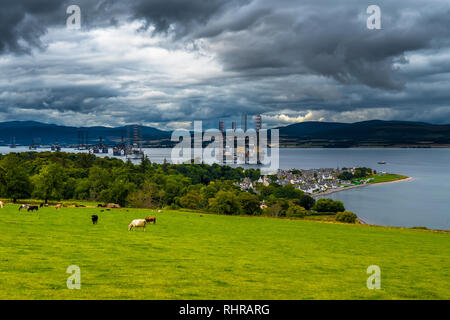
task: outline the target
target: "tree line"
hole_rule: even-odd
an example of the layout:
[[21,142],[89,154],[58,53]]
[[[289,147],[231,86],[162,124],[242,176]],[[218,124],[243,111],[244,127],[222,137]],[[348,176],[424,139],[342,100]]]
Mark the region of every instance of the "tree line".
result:
[[346,211],[342,202],[323,199],[316,201],[291,185],[281,186],[273,182],[269,185],[257,184],[255,188],[246,192],[235,184],[246,177],[256,181],[261,175],[259,169],[233,168],[229,166],[198,164],[162,164],[152,163],[146,156],[137,164],[115,158],[100,158],[92,154],[52,152],[26,152],[0,155],[0,197],[12,199],[14,203],[19,199],[38,199],[46,201],[77,200],[87,200],[108,203],[117,203],[123,206],[143,208],[160,208],[169,207],[173,209],[184,208],[207,211],[224,214],[240,214],[303,217],[311,211],[335,213]]

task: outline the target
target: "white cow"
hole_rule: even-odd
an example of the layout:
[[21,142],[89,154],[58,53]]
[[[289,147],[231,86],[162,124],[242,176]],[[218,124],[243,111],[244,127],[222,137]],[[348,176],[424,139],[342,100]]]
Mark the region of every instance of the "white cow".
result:
[[0,201],[0,208],[4,208],[4,202]]
[[145,232],[146,228],[146,223],[147,223],[145,219],[136,219],[132,221],[128,227],[128,231],[131,231],[133,228],[142,227]]

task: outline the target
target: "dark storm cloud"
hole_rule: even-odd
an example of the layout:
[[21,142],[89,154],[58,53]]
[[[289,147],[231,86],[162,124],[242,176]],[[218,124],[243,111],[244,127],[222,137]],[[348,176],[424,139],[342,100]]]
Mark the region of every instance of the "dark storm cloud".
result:
[[[402,89],[405,81],[398,72],[394,64],[408,63],[403,57],[406,52],[429,48],[433,40],[441,41],[449,37],[449,28],[445,28],[439,23],[431,24],[432,28],[423,27],[432,17],[418,17],[412,27],[403,28],[399,10],[383,10],[383,17],[386,17],[383,30],[375,31],[366,29],[364,19],[358,19],[358,13],[364,12],[365,7],[357,6],[318,11],[305,16],[273,11],[271,16],[251,29],[232,36],[227,35],[218,37],[222,44],[218,52],[226,67],[231,70],[242,71],[248,74],[263,72],[275,75],[290,73],[292,74],[309,72],[330,77],[342,83],[362,83],[373,88]],[[447,12],[441,12],[439,18],[449,17]],[[242,47],[242,43],[249,44]]]
[[[231,1],[217,0],[154,0],[150,1],[134,0],[126,4],[111,0],[96,1],[74,1],[82,7],[83,18],[89,26],[104,23],[117,23],[117,13],[144,19],[159,32],[167,32],[172,28],[177,39],[181,38],[185,41],[200,39],[209,39],[213,45],[218,44],[217,52],[226,69],[241,72],[250,76],[262,74],[269,75],[292,74],[310,72],[329,77],[343,83],[360,82],[371,87],[397,90],[403,88],[404,82],[394,66],[395,63],[407,63],[403,58],[405,52],[429,48],[432,42],[450,38],[449,10],[439,10],[443,6],[436,6],[436,11],[424,12],[409,18],[408,24],[402,15],[414,2],[399,1],[394,4],[381,0],[383,30],[375,31],[366,29],[366,6],[354,1],[331,5],[323,1],[291,1],[235,0]],[[70,2],[55,0],[36,1],[30,0],[8,0],[3,6],[0,30],[0,51],[27,51],[29,46],[40,46],[40,38],[48,26],[65,21],[64,10]],[[417,1],[417,9],[422,1]]]
[[251,1],[252,0],[191,0],[187,1],[183,0],[159,0],[145,1],[134,1],[131,7],[135,17],[145,19],[154,26],[158,32],[162,31],[167,32],[172,25],[175,29],[176,34],[180,36],[189,34],[197,29],[205,25],[212,19],[218,16],[228,10],[233,10]]
[[[0,19],[0,52],[10,51],[11,52],[29,52],[31,46],[33,47],[41,45],[39,38],[46,32],[46,24],[54,22],[52,19],[44,24],[40,23],[39,18],[50,17],[57,12],[61,4],[61,1],[55,0],[46,0],[42,1],[24,0],[20,1],[14,0],[5,0],[1,2]],[[21,45],[20,41],[24,42]]]
[[39,38],[46,33],[49,27],[56,26],[64,26],[68,16],[66,12],[69,5],[78,5],[82,8],[81,13],[84,27],[94,27],[100,25],[111,24],[115,23],[114,16],[123,13],[124,3],[116,0],[98,0],[96,1],[86,0],[1,0],[0,23],[0,53],[10,52],[17,53],[29,53],[32,48],[43,46]]
[[[8,84],[0,84],[0,113],[13,114],[13,108],[68,113],[95,114],[97,121],[134,122],[138,116],[141,121],[166,123],[202,119],[214,124],[217,118],[230,119],[244,111],[250,114],[267,113],[273,126],[290,118],[347,120],[377,117],[423,119],[436,122],[450,122],[450,94],[448,90],[450,83],[450,10],[448,2],[418,0],[376,1],[382,11],[382,30],[367,30],[366,25],[368,4],[358,0],[336,1],[203,0],[97,0],[62,1],[58,0],[3,0],[0,15],[0,55],[33,56],[16,61],[1,71],[13,80]],[[102,32],[110,26],[130,37],[135,35],[118,29],[138,21],[135,32],[158,40],[157,45],[137,38],[124,53],[121,44],[109,45],[111,38],[85,40],[80,36],[63,34],[81,46],[72,52],[57,45],[62,42],[69,43],[55,31],[49,36],[50,29],[63,29],[67,18],[66,9],[69,4],[78,4],[82,8],[82,30]],[[180,65],[180,75],[169,72],[171,65],[159,60],[178,50],[208,57],[221,67],[212,73],[190,75],[191,59]],[[157,51],[147,60],[147,51],[139,51],[156,45],[170,53],[161,56]],[[34,55],[34,47],[45,51],[49,45],[57,46],[51,49],[52,59]],[[161,70],[146,65],[154,62],[165,66]],[[63,75],[71,79],[60,83],[56,80]],[[171,63],[187,58],[178,54]],[[195,68],[202,71],[204,64],[200,63]],[[101,36],[86,32],[85,37]],[[156,91],[147,97],[146,91]]]

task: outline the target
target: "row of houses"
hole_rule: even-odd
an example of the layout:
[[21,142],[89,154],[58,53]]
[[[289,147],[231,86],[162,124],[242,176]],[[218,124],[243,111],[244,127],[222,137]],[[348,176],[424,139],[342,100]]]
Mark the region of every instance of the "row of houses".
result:
[[[354,172],[356,168],[349,168],[344,170],[329,168],[322,168],[318,169],[295,169],[283,170],[279,169],[275,176],[261,176],[257,181],[252,181],[248,178],[244,178],[241,182],[237,184],[241,189],[246,190],[254,189],[258,183],[267,186],[273,181],[282,186],[285,186],[291,184],[302,191],[309,194],[324,192],[328,190],[347,186],[352,184],[352,182],[347,180],[341,180],[337,177],[344,171]],[[371,179],[364,179],[359,181],[360,184],[364,184],[370,182]]]

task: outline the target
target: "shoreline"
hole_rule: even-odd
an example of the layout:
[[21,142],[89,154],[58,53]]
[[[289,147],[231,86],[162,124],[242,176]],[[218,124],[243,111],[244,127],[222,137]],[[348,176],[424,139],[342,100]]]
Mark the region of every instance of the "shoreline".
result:
[[[389,184],[393,183],[409,181],[414,180],[414,178],[412,177],[405,177],[407,178],[397,180],[384,182],[364,184],[362,185],[355,185],[353,186],[330,190],[319,194],[311,195],[314,199],[315,199],[320,196],[327,195],[334,193],[352,189],[366,187],[372,185],[376,185]],[[357,219],[358,223],[362,225],[372,225],[360,217],[358,215]],[[382,226],[380,225],[375,225],[378,226]]]
[[360,185],[356,185],[334,189],[328,190],[324,192],[316,194],[311,195],[311,197],[316,198],[322,196],[331,194],[352,189],[365,187],[369,186],[395,183],[409,181],[414,180],[414,178],[412,177],[408,177],[406,178],[392,181],[373,183],[364,184]]

